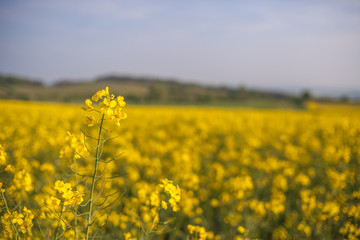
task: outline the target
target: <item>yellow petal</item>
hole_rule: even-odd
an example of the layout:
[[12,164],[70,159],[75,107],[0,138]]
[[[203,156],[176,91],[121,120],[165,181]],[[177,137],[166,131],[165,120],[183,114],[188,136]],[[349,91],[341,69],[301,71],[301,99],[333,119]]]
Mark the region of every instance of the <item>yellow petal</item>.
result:
[[91,99],[86,99],[85,102],[86,106],[91,106],[92,104],[92,103]]
[[111,100],[110,105],[111,108],[115,108],[117,104],[117,102],[115,100]]

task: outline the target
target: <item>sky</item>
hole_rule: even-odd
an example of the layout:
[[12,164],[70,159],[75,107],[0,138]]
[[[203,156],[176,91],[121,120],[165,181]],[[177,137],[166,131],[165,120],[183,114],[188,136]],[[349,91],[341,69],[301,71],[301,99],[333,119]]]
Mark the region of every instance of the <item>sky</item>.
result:
[[206,0],[117,0],[14,0],[8,1],[0,0],[0,73],[29,77],[50,84],[62,79],[90,79],[111,74],[168,78],[213,85],[240,86],[264,89],[284,89],[296,91],[304,89],[313,89],[317,91],[340,91],[347,93],[360,90],[360,0],[305,0],[301,1],[289,0],[264,1]]

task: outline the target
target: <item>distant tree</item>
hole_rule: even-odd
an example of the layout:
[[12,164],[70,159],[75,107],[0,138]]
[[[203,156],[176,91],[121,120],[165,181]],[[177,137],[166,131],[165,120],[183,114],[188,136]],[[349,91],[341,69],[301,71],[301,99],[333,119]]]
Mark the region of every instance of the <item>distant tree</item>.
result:
[[186,86],[178,83],[176,82],[169,82],[165,85],[167,85],[167,96],[168,100],[171,100],[177,102],[179,102],[188,101],[190,97],[191,99],[191,94],[187,94],[186,90]]
[[348,103],[346,102],[349,102],[349,97],[346,95],[344,95],[340,97],[340,101]]
[[211,103],[209,102],[213,101],[213,96],[212,96],[209,94],[200,94],[196,96],[196,102],[201,103]]
[[242,100],[246,98],[247,96],[247,91],[245,87],[246,86],[242,86],[238,88],[237,91],[238,99]]
[[159,82],[152,82],[149,89],[148,100],[153,101],[166,101],[168,98],[168,90],[166,84]]
[[309,90],[305,90],[301,95],[301,99],[304,101],[307,101],[312,99],[313,98],[311,92]]

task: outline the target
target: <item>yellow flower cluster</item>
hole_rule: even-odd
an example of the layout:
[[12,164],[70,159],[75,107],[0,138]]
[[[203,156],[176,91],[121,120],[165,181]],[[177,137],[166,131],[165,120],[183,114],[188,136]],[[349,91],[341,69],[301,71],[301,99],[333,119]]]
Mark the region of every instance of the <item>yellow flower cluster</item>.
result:
[[[351,240],[358,240],[360,237],[360,229],[359,225],[350,221],[349,221],[345,223],[344,227],[341,228],[340,231],[343,235],[348,235],[348,239]],[[358,209],[357,208],[358,214],[360,209]]]
[[[57,180],[55,183],[54,190],[61,194],[62,199],[64,199],[64,206],[72,206],[79,205],[83,200],[83,194],[77,191],[73,191],[71,186],[70,183],[64,183],[63,181]],[[53,206],[57,206],[60,205],[60,200],[54,197],[51,197],[51,201],[50,202]]]
[[190,239],[193,240],[212,240],[221,238],[219,236],[215,236],[213,232],[207,232],[205,228],[201,226],[189,225],[188,224],[187,228],[190,235]]
[[[174,186],[173,181],[166,179],[164,179],[160,185],[161,188],[163,188],[164,192],[168,194],[170,197],[169,201],[170,205],[171,206],[173,211],[176,212],[179,210],[179,205],[181,198],[181,194],[180,189],[178,185]],[[163,200],[161,203],[161,204],[164,209],[167,209],[167,205],[166,204]]]
[[14,211],[10,213],[8,212],[4,214],[1,218],[1,222],[3,227],[3,232],[5,239],[11,239],[15,236],[14,235],[13,227],[18,228],[21,233],[26,234],[31,236],[31,229],[33,225],[32,221],[33,221],[34,217],[33,213],[25,207],[24,206],[22,214],[17,212],[18,211]]
[[127,240],[137,240],[137,238],[133,237],[132,237],[131,233],[127,232],[129,233],[124,233],[124,239]]
[[[171,229],[169,226],[169,220],[173,218],[173,214],[178,210],[179,202],[174,201],[177,199],[180,201],[180,188],[174,185],[172,181],[165,179],[160,181],[161,183],[154,185],[143,182],[135,185],[133,189],[132,196],[124,200],[119,214],[112,213],[109,217],[109,221],[116,226],[125,231],[128,227],[132,226],[131,232],[124,234],[124,238],[136,235],[136,229],[141,227],[142,231],[140,233],[144,238],[149,237],[153,234],[158,235]],[[173,197],[171,197],[170,191],[173,191]],[[170,205],[171,209],[167,207]]]
[[62,148],[60,152],[60,158],[63,159],[68,159],[72,160],[74,156],[74,158],[78,159],[82,157],[86,157],[88,155],[86,149],[84,145],[84,142],[79,139],[73,134],[68,131],[67,130],[67,135],[65,139],[66,142],[65,143]]
[[[114,94],[109,95],[109,89],[107,86],[106,88],[99,91],[93,95],[91,99],[86,99],[85,102],[86,107],[83,107],[83,110],[88,111],[92,111],[96,109],[93,106],[93,101],[98,103],[99,99],[103,101],[99,103],[100,111],[103,114],[108,118],[114,121],[117,126],[120,126],[120,121],[126,118],[127,114],[123,112],[122,111],[126,104],[124,100],[124,97],[120,96],[116,97],[115,96]],[[89,126],[93,126],[95,123],[95,118],[91,115],[86,115],[84,120],[88,125]]]
[[[26,192],[30,192],[34,190],[33,181],[32,177],[30,173],[24,169],[16,172],[13,180],[14,184],[14,187],[15,185],[17,189],[22,189],[26,191]],[[14,189],[15,190],[14,188],[10,188],[10,189]]]

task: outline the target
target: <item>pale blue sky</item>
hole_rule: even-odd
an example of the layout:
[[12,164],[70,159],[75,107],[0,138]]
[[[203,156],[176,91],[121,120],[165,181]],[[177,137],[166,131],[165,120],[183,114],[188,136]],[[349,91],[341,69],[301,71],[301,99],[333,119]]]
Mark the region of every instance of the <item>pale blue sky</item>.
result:
[[128,74],[136,76],[156,76],[164,78],[173,78],[217,85],[221,84],[233,86],[245,85],[249,87],[295,89],[313,88],[344,89],[360,89],[360,1],[356,0],[255,1],[187,0],[176,1],[166,0],[120,1],[102,0],[61,0],[57,1],[45,0],[8,1],[0,0],[0,73],[13,74],[35,78],[50,83],[63,78],[80,79],[89,79],[108,74]]

